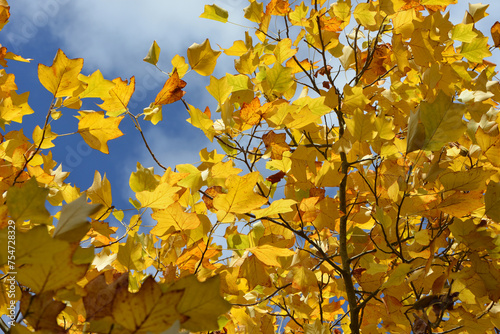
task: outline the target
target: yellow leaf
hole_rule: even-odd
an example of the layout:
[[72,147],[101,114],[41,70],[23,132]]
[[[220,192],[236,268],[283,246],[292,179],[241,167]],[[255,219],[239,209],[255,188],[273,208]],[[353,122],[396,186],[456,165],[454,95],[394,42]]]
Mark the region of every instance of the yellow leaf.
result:
[[135,193],[143,191],[153,191],[159,185],[159,180],[155,176],[153,167],[148,168],[144,168],[138,161],[137,163],[137,171],[132,173],[130,177],[129,182],[130,187]]
[[306,293],[312,288],[317,286],[318,282],[316,277],[313,271],[301,265],[293,266],[291,273],[293,278],[292,283],[293,287]]
[[32,135],[33,139],[33,142],[38,148],[39,144],[41,149],[45,149],[50,148],[55,146],[52,142],[56,137],[57,139],[57,134],[56,134],[51,131],[51,127],[49,123],[44,131],[37,125],[34,130]]
[[0,124],[3,128],[5,124],[10,124],[10,120],[18,123],[22,123],[22,117],[26,115],[33,114],[34,112],[28,104],[29,91],[19,95],[15,91],[11,91],[10,96],[4,97],[0,103]]
[[463,42],[470,43],[474,40],[473,39],[477,37],[477,33],[473,31],[473,23],[469,23],[471,24],[458,24],[454,26],[451,32],[452,34],[452,39]]
[[[55,255],[47,259],[43,262],[39,262],[31,264],[26,264],[18,268],[16,278],[21,284],[30,288],[32,292],[37,293],[65,288],[70,289],[85,275],[93,258],[89,258],[83,263],[77,264],[72,261],[73,256],[73,252],[68,243],[67,246]],[[52,244],[46,243],[45,247],[51,247]],[[82,250],[82,248],[76,248],[78,249]],[[93,252],[90,254],[93,256]]]
[[305,324],[304,327],[304,333],[307,334],[327,334],[331,333],[330,328],[327,323],[323,324],[321,320],[318,318],[313,322],[315,323]]
[[491,181],[488,183],[487,190],[485,196],[485,214],[496,222],[500,224],[500,183],[496,183]]
[[158,333],[165,331],[180,317],[177,307],[183,295],[183,289],[177,289],[162,293],[160,286],[151,276],[148,276],[137,293],[129,293],[127,285],[120,285],[117,289],[112,311],[113,318],[115,322],[130,331],[136,333],[145,333],[149,332]]
[[483,153],[487,158],[494,166],[499,167],[500,165],[500,140],[499,136],[487,134],[483,131],[481,127],[478,127],[475,135],[478,145],[480,146]]
[[297,49],[292,49],[292,43],[291,39],[287,38],[286,38],[278,42],[273,52],[276,58],[277,62],[281,64],[287,60],[292,57],[297,53]]
[[175,102],[179,100],[183,97],[186,92],[181,90],[186,86],[186,82],[180,79],[178,73],[174,70],[172,75],[165,83],[163,87],[160,92],[156,96],[154,104],[159,105],[169,104]]
[[102,220],[106,219],[111,211],[112,204],[112,200],[111,185],[105,174],[102,179],[99,172],[95,171],[93,183],[91,187],[87,191],[87,196],[91,199],[92,203],[97,203],[102,204],[99,210],[94,211],[96,212],[91,213],[91,217],[95,219]]
[[144,119],[150,121],[154,125],[155,125],[162,120],[162,106],[160,105],[156,105],[152,102],[148,107],[143,109]]
[[375,11],[373,7],[374,7],[372,3],[359,3],[356,7],[353,14],[357,22],[365,27],[376,25],[376,21],[375,17],[377,13],[377,11]]
[[420,118],[425,130],[425,141],[423,144],[423,148],[430,150],[439,150],[446,143],[454,141],[458,139],[465,132],[466,128],[462,119],[465,108],[466,106],[452,102],[452,98],[440,91],[434,101],[430,103],[426,102],[421,103],[420,108]]
[[248,49],[245,44],[245,42],[241,40],[236,40],[238,41],[234,41],[232,46],[230,48],[226,49],[224,49],[224,53],[229,56],[241,56],[247,52],[249,50]]
[[92,214],[98,211],[101,206],[100,204],[88,204],[86,200],[86,196],[82,195],[77,199],[70,203],[63,206],[61,210],[59,219],[56,227],[53,233],[53,237],[62,240],[73,242],[80,241],[90,228],[91,227],[88,221],[88,217]]
[[158,61],[161,49],[160,48],[156,42],[156,40],[155,39],[149,50],[147,56],[142,60],[149,63],[153,65],[156,65]]
[[456,4],[457,2],[457,0],[421,0],[421,4],[423,5],[430,6],[432,5],[445,6],[452,4]]
[[38,70],[38,77],[43,86],[48,90],[56,97],[72,96],[77,89],[81,88],[82,84],[78,77],[79,74],[83,66],[83,59],[79,58],[75,59],[68,59],[64,53],[59,49],[51,67],[49,67],[39,63]]
[[460,55],[464,56],[468,61],[476,63],[482,63],[484,58],[488,57],[492,55],[488,47],[488,37],[481,38],[477,38],[473,39],[470,43],[464,43],[460,51]]
[[352,136],[359,142],[369,141],[375,138],[376,134],[374,125],[375,121],[375,115],[372,113],[368,114],[364,114],[361,109],[356,109],[354,112],[353,117],[349,119],[346,118],[345,121],[347,127]]
[[188,111],[191,117],[187,121],[196,127],[202,130],[208,138],[212,141],[215,134],[214,124],[210,117],[205,114],[198,109],[190,105]]
[[88,112],[84,111],[80,111],[80,116],[74,116],[79,119],[78,128],[78,132],[89,146],[104,153],[108,154],[109,150],[107,145],[107,141],[117,138],[123,135],[123,134],[118,127],[124,116],[105,118],[104,113],[92,111]]
[[248,75],[253,73],[256,69],[259,63],[259,57],[252,50],[248,50],[245,54],[241,55],[240,58],[235,60],[235,68],[240,74],[244,74]]
[[256,1],[251,1],[250,5],[245,8],[244,9],[244,17],[249,20],[253,22],[260,23],[262,18],[263,12],[263,3],[260,3]]
[[182,315],[181,326],[189,331],[194,332],[213,330],[218,330],[219,326],[217,320],[219,316],[227,312],[231,309],[231,304],[222,298],[220,294],[220,276],[212,276],[203,282],[199,282],[193,274],[182,278],[170,287],[168,291],[184,290],[181,301],[177,304],[176,310]]
[[259,195],[254,192],[254,187],[256,186],[259,176],[259,172],[253,172],[242,177],[235,175],[230,175],[226,181],[226,186],[228,190],[227,194],[220,194],[215,197],[213,202],[216,209],[228,213],[235,213],[240,214],[249,212],[260,207],[267,202],[267,198]]
[[195,43],[190,46],[187,51],[188,60],[191,68],[201,75],[206,76],[210,75],[213,71],[215,67],[218,58],[221,52],[219,51],[216,52],[211,49],[210,43],[207,38],[202,44]]
[[103,103],[98,106],[106,111],[108,116],[117,116],[127,111],[127,106],[132,95],[135,89],[135,77],[132,77],[129,84],[127,80],[121,80],[121,78],[116,78],[111,82],[115,83],[115,87],[111,89],[109,98],[105,98]]
[[155,209],[165,209],[170,205],[175,202],[174,196],[179,189],[182,189],[179,187],[173,187],[166,183],[161,183],[163,184],[158,185],[154,191],[144,191],[135,193],[137,198],[143,207],[147,207]]
[[35,178],[32,178],[20,187],[13,186],[8,189],[6,200],[10,217],[16,222],[30,220],[33,222],[46,222],[50,215],[50,214],[45,207],[45,201],[49,192],[48,188],[40,188]]
[[152,214],[152,218],[158,222],[156,226],[152,229],[150,233],[161,237],[167,234],[174,233],[180,231],[191,230],[197,228],[201,223],[196,213],[189,213],[185,212],[181,205],[177,201],[165,209],[156,211]]
[[225,23],[228,21],[228,11],[214,4],[212,5],[205,5],[204,7],[204,11],[199,17],[213,20],[218,21]]
[[478,168],[473,168],[466,171],[453,172],[444,174],[441,175],[439,179],[447,191],[448,190],[452,190],[469,191],[476,190],[485,189],[486,185],[486,180],[490,178],[496,172],[491,170],[486,170],[480,167]]
[[24,58],[18,55],[11,52],[7,52],[4,58],[7,59],[15,60],[16,61],[25,62],[29,63],[29,62],[34,59],[26,58]]
[[[45,226],[38,226],[24,233],[16,230],[16,265],[21,266],[19,265],[42,263],[40,264],[48,263],[61,252],[67,250],[68,243],[61,240],[53,239],[49,234]],[[2,266],[8,263],[8,258],[7,247],[3,247],[0,251],[0,265]],[[7,229],[2,229],[0,232],[0,240],[3,245],[8,245],[8,234]]]
[[222,106],[232,92],[232,86],[228,84],[226,75],[222,78],[218,79],[210,75],[210,82],[209,86],[206,86],[207,91],[216,99],[220,106]]
[[281,264],[277,261],[277,257],[285,257],[295,255],[294,251],[287,248],[281,248],[267,244],[247,249],[254,254],[257,258],[259,260],[263,263],[270,266],[277,267],[281,268]]
[[143,250],[140,244],[138,243],[136,238],[137,234],[135,232],[131,235],[129,235],[125,244],[120,244],[117,254],[117,259],[119,263],[129,270],[143,270],[144,268]]
[[344,96],[345,96],[343,101],[344,105],[343,110],[346,110],[346,112],[351,114],[357,109],[364,110],[366,105],[370,102],[368,98],[364,95],[362,86],[358,86],[352,87],[348,85],[344,85]]
[[273,201],[269,207],[262,209],[254,210],[253,213],[254,214],[256,219],[258,219],[264,217],[271,217],[274,215],[290,212],[294,210],[290,207],[298,202],[292,199],[278,199],[280,200]]
[[189,65],[185,63],[185,58],[181,56],[177,55],[176,55],[172,58],[171,62],[173,66],[173,71],[171,72],[177,71],[179,78],[181,78],[185,75],[189,68]]
[[284,67],[279,63],[275,63],[271,69],[267,69],[266,73],[265,84],[264,88],[270,92],[268,93],[275,93],[278,95],[287,91],[294,83],[292,74],[293,70],[292,68]]
[[81,93],[79,95],[80,98],[100,98],[103,100],[110,97],[109,91],[115,87],[115,83],[109,80],[104,79],[100,70],[97,70],[88,77],[81,74],[79,75],[79,79],[83,82],[87,84],[86,89]]
[[395,269],[388,273],[388,278],[386,282],[382,285],[382,287],[387,288],[399,285],[403,283],[405,279],[407,274],[409,273],[411,269],[411,265],[406,263],[402,263],[404,264],[399,264]]

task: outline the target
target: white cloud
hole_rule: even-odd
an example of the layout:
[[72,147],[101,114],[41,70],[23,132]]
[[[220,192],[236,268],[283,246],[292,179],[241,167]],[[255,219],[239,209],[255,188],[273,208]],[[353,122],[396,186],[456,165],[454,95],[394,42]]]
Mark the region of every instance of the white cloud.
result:
[[[194,0],[185,1],[129,0],[110,0],[106,1],[94,0],[79,1],[61,0],[34,1],[30,0],[17,0],[12,6],[12,22],[7,27],[15,37],[17,45],[21,45],[41,36],[40,31],[47,28],[58,46],[70,56],[84,58],[86,71],[93,71],[98,68],[106,75],[128,77],[135,75],[140,77],[148,65],[142,61],[154,39],[162,49],[159,66],[163,65],[168,71],[171,67],[170,60],[176,53],[185,56],[186,50],[193,42],[201,43],[208,37],[214,49],[219,45],[229,47],[233,39],[242,39],[244,28],[234,25],[199,18],[206,2]],[[230,11],[230,21],[244,23],[242,8],[247,5],[245,0],[223,0],[215,2]]]

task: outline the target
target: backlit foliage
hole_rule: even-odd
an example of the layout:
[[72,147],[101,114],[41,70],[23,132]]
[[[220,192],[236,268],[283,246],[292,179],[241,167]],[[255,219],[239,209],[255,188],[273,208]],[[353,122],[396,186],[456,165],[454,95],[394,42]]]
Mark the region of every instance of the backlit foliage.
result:
[[[192,332],[217,330],[221,333],[498,333],[500,318],[500,147],[499,117],[500,85],[496,79],[495,64],[487,60],[500,44],[500,22],[487,31],[479,31],[475,24],[486,16],[487,5],[470,5],[461,23],[450,22],[449,11],[458,0],[301,1],[275,0],[263,3],[251,0],[243,13],[252,29],[232,44],[216,50],[208,39],[192,44],[185,53],[172,58],[163,88],[142,112],[127,107],[135,88],[135,78],[106,80],[99,70],[88,76],[81,74],[84,59],[69,59],[60,49],[51,65],[39,64],[37,80],[53,95],[44,122],[30,134],[8,130],[12,122],[20,123],[33,112],[28,103],[28,93],[18,93],[14,74],[0,70],[0,123],[2,127],[0,181],[3,200],[0,210],[1,314],[8,314],[12,299],[19,308],[11,322],[3,316],[0,328],[16,333],[173,333],[182,328]],[[60,142],[49,123],[61,121],[65,109],[77,110],[78,128],[73,129],[91,148],[109,154],[107,142],[123,135],[119,123],[132,120],[158,167],[144,167],[139,161],[128,182],[136,197],[121,208],[113,201],[109,179],[97,172],[89,190],[65,183],[68,173],[52,157],[51,149]],[[199,165],[164,166],[153,154],[140,124],[162,122],[162,109],[173,103],[185,108],[189,123],[202,131],[219,150],[202,149]],[[207,76],[207,92],[215,98],[212,106],[194,106],[195,98],[185,94],[185,85]],[[201,17],[231,25],[227,10],[208,4]],[[234,58],[234,71],[219,78],[212,76],[219,58]],[[144,60],[157,67],[160,47],[155,41]],[[102,99],[96,110],[80,110],[84,98]],[[2,48],[1,62],[29,61]],[[0,2],[2,26],[8,21],[9,8],[5,1]],[[144,219],[155,221],[148,233],[138,233]],[[52,215],[46,208],[47,202],[61,209]],[[127,228],[124,234],[116,234],[118,220]],[[124,210],[136,210],[131,219],[124,219]],[[15,250],[6,246],[15,234]]]

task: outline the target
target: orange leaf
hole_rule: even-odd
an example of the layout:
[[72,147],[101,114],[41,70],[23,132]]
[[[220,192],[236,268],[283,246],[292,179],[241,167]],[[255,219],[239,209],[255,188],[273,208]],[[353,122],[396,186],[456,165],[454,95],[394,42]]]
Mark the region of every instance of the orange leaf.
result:
[[497,21],[491,28],[491,34],[494,42],[494,46],[496,47],[500,47],[500,22]]
[[186,92],[181,90],[186,86],[186,82],[180,79],[178,74],[175,69],[172,76],[167,80],[162,89],[158,94],[155,99],[154,105],[160,105],[169,104],[175,102],[179,100],[183,97]]
[[285,16],[290,10],[290,6],[288,1],[280,0],[272,0],[266,7],[266,14],[271,15]]
[[259,113],[259,109],[261,106],[259,98],[255,97],[250,103],[243,103],[240,113],[240,118],[247,124],[251,125],[255,125],[259,123],[261,118],[261,113]]

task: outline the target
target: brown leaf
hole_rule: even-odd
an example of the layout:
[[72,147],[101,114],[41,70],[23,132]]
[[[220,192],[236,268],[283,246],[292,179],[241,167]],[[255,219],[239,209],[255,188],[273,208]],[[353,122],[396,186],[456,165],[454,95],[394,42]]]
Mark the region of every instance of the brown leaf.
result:
[[285,172],[281,171],[278,172],[266,178],[266,180],[272,183],[272,184],[280,182],[286,174]]
[[97,320],[108,316],[112,316],[112,306],[116,295],[116,291],[122,287],[128,287],[128,273],[124,273],[116,278],[114,281],[109,284],[106,283],[106,279],[104,273],[98,276],[88,283],[85,287],[87,294],[83,299],[84,304],[87,316],[87,320]]
[[219,194],[223,193],[222,188],[221,186],[212,186],[205,191],[205,193],[202,198],[208,210],[210,210],[214,209],[213,202],[213,198],[218,194]]
[[67,333],[64,329],[58,325],[56,319],[59,314],[66,306],[63,302],[53,300],[53,291],[45,292],[41,294],[33,295],[27,291],[23,291],[21,301],[21,311],[24,316],[26,321],[36,330],[44,330],[53,333]]

